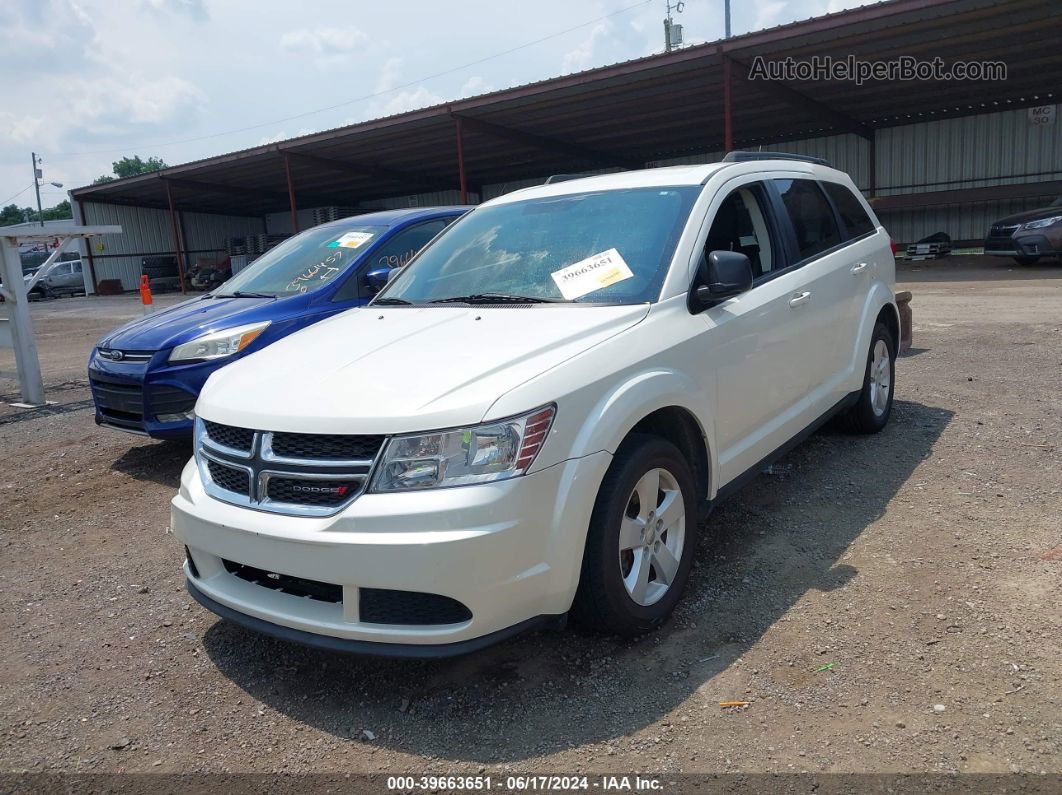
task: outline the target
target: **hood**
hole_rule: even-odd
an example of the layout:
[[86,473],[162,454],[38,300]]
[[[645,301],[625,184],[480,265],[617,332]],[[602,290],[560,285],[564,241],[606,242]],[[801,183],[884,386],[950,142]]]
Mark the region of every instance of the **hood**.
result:
[[214,373],[203,388],[196,410],[206,419],[241,427],[311,433],[392,434],[461,426],[480,422],[498,398],[525,382],[640,322],[650,309],[645,305],[605,307],[532,305],[497,308],[432,307],[416,308],[367,307],[348,311],[303,330]]
[[[164,349],[190,340],[206,332],[267,319],[276,320],[278,315],[277,309],[265,309],[288,304],[293,299],[285,299],[281,303],[274,299],[240,298],[196,298],[150,314],[126,324],[104,336],[97,345],[125,350],[152,351]],[[295,299],[293,309],[302,308],[304,301]]]
[[1040,208],[1011,215],[996,221],[993,224],[1009,225],[1018,224],[1055,216],[1062,216],[1062,206]]

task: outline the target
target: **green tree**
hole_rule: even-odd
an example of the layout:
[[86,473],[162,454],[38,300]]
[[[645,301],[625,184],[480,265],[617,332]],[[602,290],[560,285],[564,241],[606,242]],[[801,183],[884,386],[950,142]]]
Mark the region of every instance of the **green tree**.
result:
[[5,226],[23,223],[25,219],[23,212],[16,204],[10,204],[0,209],[0,226]]
[[[40,217],[35,209],[28,207],[20,208],[13,203],[0,209],[0,226],[39,221]],[[48,208],[44,208],[41,214],[45,221],[52,220],[70,219],[73,217],[69,200],[64,200],[55,206]]]
[[50,220],[73,219],[70,201],[67,199],[50,208],[44,208],[42,213],[45,221]]
[[112,163],[113,175],[102,175],[94,180],[92,184],[100,184],[112,181],[117,178],[123,178],[156,171],[167,167],[166,163],[160,158],[152,156],[144,160],[137,155],[132,157],[124,157]]

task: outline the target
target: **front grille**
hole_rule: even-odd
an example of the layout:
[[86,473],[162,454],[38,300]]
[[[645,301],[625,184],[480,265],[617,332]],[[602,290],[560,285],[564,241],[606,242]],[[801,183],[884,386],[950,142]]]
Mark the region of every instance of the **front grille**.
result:
[[272,572],[223,559],[223,565],[228,572],[239,578],[257,585],[291,595],[318,601],[333,603],[342,603],[342,586]]
[[263,431],[222,424],[200,418],[196,423],[197,459],[206,492],[220,500],[265,511],[295,515],[324,516],[332,515],[359,496],[366,486],[375,458],[384,443],[384,436],[309,434]]
[[162,385],[157,386],[148,386],[147,395],[151,410],[154,415],[167,414],[183,414],[193,411],[198,396],[179,388]]
[[250,496],[250,485],[248,473],[244,470],[222,464],[213,460],[208,459],[206,463],[212,481],[219,487],[227,491],[246,496]]
[[204,421],[207,436],[213,441],[221,445],[249,453],[252,449],[254,438],[254,430],[225,425],[208,421]]
[[275,432],[272,436],[272,454],[278,457],[317,460],[335,459],[340,460],[362,460],[374,458],[382,445],[384,436],[310,434]]
[[362,588],[359,592],[359,607],[360,621],[365,623],[407,625],[432,625],[464,623],[473,616],[466,606],[451,598],[435,594],[384,589]]
[[146,362],[150,360],[155,353],[152,351],[135,351],[104,348],[99,348],[98,353],[99,357],[108,361],[129,364],[137,364]]
[[1002,236],[1010,236],[1017,230],[1019,226],[1018,224],[1010,225],[1006,225],[996,224],[991,227],[990,235],[995,237]]
[[128,421],[141,421],[143,417],[143,391],[141,385],[102,381],[96,378],[91,378],[90,384],[96,403],[101,412]]
[[356,494],[362,485],[360,480],[339,481],[291,478],[282,478],[271,476],[267,484],[267,498],[272,501],[301,505],[334,507],[347,501],[351,495]]

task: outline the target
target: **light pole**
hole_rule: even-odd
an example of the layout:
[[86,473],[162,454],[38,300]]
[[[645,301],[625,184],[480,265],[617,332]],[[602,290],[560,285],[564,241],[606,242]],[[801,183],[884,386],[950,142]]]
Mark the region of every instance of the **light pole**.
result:
[[684,4],[683,0],[678,0],[673,6],[670,0],[667,0],[666,6],[667,14],[664,21],[665,43],[665,52],[671,52],[674,48],[682,43],[682,25],[675,23],[672,16],[672,11],[679,13],[683,12]]
[[43,174],[38,165],[42,162],[35,152],[31,152],[31,157],[38,214],[39,223],[43,228],[44,224],[40,194],[40,180]]

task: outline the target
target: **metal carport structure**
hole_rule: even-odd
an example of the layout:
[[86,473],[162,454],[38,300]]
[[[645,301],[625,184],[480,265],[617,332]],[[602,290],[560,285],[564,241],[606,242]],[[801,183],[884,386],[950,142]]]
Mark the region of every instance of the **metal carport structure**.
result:
[[[854,138],[862,164],[841,164],[864,175],[861,186],[881,210],[992,200],[1001,187],[990,185],[954,190],[932,185],[897,196],[879,195],[879,175],[890,165],[878,150],[880,133],[890,127],[1054,103],[1062,80],[1062,15],[1056,0],[892,0],[724,40],[691,47],[170,167],[153,173],[75,189],[70,194],[81,207],[90,202],[158,208],[170,213],[179,258],[178,211],[250,215],[290,211],[292,229],[299,230],[298,207],[348,205],[429,191],[454,190],[463,202],[492,184],[542,177],[551,173],[636,167],[686,155],[840,135]],[[908,56],[920,59],[1004,61],[1008,79],[991,82],[799,82],[783,83],[749,79],[749,66],[757,58],[806,60],[816,56],[876,61]],[[1062,193],[1062,180],[1018,172],[1021,182],[1036,176],[1035,186],[1006,185],[1008,198]]]

